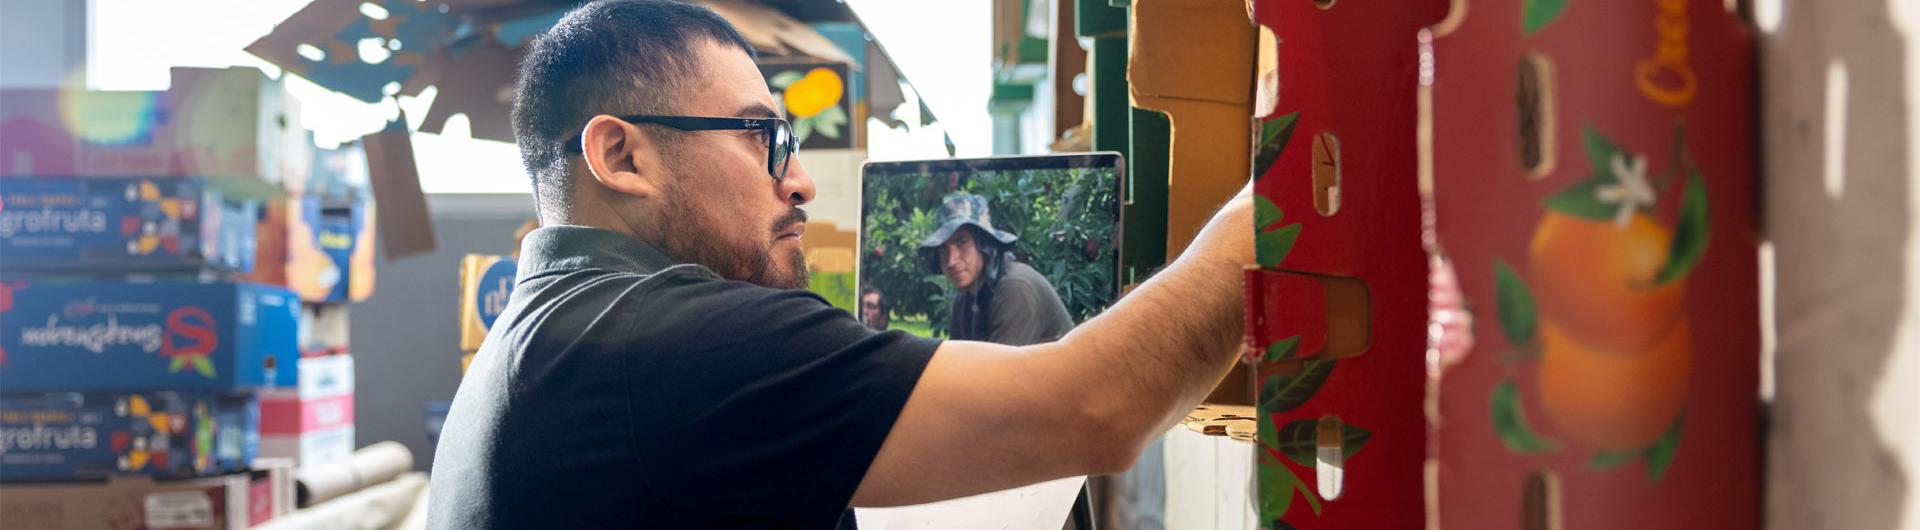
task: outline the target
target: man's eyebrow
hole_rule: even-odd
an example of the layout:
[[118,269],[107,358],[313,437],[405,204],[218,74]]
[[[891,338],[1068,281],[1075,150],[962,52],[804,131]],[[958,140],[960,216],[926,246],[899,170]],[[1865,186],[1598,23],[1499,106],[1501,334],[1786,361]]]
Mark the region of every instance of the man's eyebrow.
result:
[[745,106],[736,112],[735,116],[739,117],[754,118],[776,118],[780,117],[776,111],[763,103],[756,102]]

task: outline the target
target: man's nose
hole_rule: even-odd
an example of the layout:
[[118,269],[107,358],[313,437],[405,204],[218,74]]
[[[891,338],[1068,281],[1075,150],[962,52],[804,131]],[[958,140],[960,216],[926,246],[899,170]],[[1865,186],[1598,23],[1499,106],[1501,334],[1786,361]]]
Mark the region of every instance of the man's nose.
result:
[[795,206],[803,205],[811,202],[816,196],[816,187],[815,183],[805,169],[799,156],[796,152],[788,165],[785,175],[776,185],[777,190],[789,203]]

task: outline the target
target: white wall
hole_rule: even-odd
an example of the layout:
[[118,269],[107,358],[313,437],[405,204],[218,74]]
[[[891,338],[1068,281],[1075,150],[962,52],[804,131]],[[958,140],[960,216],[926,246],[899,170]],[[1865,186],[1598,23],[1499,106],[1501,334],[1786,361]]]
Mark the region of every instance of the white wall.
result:
[[1772,415],[1767,449],[1766,518],[1772,529],[1920,529],[1920,229],[1920,180],[1914,153],[1920,153],[1920,19],[1920,3],[1909,0],[1761,0],[1756,14],[1762,25],[1762,106],[1765,230],[1773,248],[1772,332]]
[[84,82],[84,61],[87,52],[86,36],[88,0],[0,0],[0,34],[0,65],[4,65],[4,72],[0,72],[0,88],[46,88]]

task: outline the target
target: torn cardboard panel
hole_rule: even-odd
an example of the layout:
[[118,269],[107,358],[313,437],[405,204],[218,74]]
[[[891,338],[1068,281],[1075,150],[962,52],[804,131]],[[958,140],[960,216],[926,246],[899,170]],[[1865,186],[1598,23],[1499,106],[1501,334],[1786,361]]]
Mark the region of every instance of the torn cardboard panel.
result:
[[1250,170],[1250,113],[1255,34],[1243,1],[1236,0],[1155,0],[1135,2],[1131,10],[1128,80],[1134,106],[1164,112],[1172,121],[1173,136],[1168,188],[1167,258],[1178,256],[1221,203],[1245,186]]
[[375,197],[375,213],[380,220],[379,233],[389,260],[429,252],[436,246],[431,217],[424,195],[420,188],[418,171],[413,155],[410,135],[403,119],[393,122],[384,130],[362,138],[368,164],[369,176]]
[[248,46],[247,51],[318,84],[370,103],[378,102],[388,96],[399,94],[399,88],[425,64],[441,41],[455,28],[455,21],[451,17],[438,11],[435,4],[404,0],[370,0],[363,2],[316,2],[295,13],[269,33]]
[[451,57],[438,67],[436,84],[438,92],[429,111],[419,127],[422,132],[442,133],[448,119],[455,114],[463,114],[468,118],[472,137],[512,143],[514,139],[511,117],[512,102],[516,70],[512,67],[519,64],[524,50],[520,48],[510,49],[491,39],[477,41],[460,50],[450,51]]
[[700,3],[713,10],[734,25],[755,49],[764,54],[783,56],[795,56],[848,64],[858,63],[853,57],[809,26],[772,7],[738,0],[704,0]]

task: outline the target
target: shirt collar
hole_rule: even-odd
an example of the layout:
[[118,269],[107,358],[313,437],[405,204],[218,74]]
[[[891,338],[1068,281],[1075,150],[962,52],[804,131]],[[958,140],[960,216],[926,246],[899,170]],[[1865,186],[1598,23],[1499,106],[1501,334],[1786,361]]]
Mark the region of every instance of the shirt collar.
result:
[[548,272],[599,269],[644,274],[651,274],[673,266],[676,262],[651,246],[625,235],[604,229],[583,226],[563,225],[540,228],[528,234],[523,241],[518,267],[523,278]]

